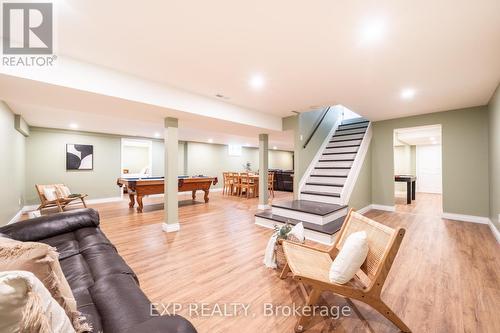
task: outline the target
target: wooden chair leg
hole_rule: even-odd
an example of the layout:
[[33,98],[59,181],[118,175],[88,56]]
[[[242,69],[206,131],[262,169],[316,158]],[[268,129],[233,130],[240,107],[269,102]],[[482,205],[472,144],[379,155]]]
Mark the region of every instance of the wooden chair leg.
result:
[[63,208],[58,200],[57,202],[56,200],[56,204],[58,208],[59,212],[63,212]]
[[80,198],[84,207],[87,208],[87,206],[85,202],[85,199],[84,198]]
[[280,279],[286,279],[288,274],[290,271],[290,269],[288,263],[286,263],[280,275]]
[[[309,296],[305,306],[314,306],[317,302],[322,293],[320,289],[313,288]],[[295,327],[295,332],[299,333],[304,331],[307,325],[311,319],[311,316],[304,316],[304,315],[299,318],[297,323]]]
[[367,299],[366,302],[368,304],[389,320],[403,332],[408,333],[412,332],[411,331],[408,327],[382,300],[371,300]]

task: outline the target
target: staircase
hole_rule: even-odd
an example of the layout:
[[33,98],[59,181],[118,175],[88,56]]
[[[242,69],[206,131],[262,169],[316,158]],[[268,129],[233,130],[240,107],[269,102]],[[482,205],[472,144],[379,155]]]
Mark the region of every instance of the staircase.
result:
[[369,121],[362,118],[356,118],[343,121],[333,130],[333,135],[323,145],[318,154],[306,173],[305,182],[300,185],[299,200],[273,204],[271,211],[262,211],[255,215],[256,224],[272,228],[275,225],[282,225],[286,223],[294,225],[300,222],[304,225],[306,238],[325,244],[332,244],[335,238],[335,233],[340,230],[348,210],[347,204],[350,194],[355,183],[371,138],[370,125]]

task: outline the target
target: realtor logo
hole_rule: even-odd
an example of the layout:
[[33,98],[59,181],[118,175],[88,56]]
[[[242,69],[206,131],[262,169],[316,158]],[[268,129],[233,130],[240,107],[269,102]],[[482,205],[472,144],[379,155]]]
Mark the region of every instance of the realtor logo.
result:
[[53,7],[52,3],[3,3],[3,55],[45,55],[53,53]]

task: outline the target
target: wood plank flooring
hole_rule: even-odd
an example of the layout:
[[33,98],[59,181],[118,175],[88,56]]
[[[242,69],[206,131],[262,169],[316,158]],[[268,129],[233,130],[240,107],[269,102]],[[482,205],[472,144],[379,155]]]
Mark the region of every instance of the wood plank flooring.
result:
[[[178,196],[180,200],[186,200],[179,209],[181,229],[178,233],[164,233],[161,229],[163,214],[160,198],[146,198],[144,214],[139,214],[129,209],[126,201],[94,205],[101,215],[102,229],[117,247],[120,253],[138,275],[144,291],[153,302],[169,303],[178,302],[185,306],[181,313],[193,323],[200,333],[253,332],[271,333],[293,332],[296,316],[264,316],[263,303],[303,306],[305,300],[296,282],[290,279],[280,280],[276,272],[265,268],[262,263],[264,248],[273,231],[253,224],[258,199],[243,199],[224,196],[219,192],[212,192],[209,203],[190,204],[189,195]],[[366,215],[389,226],[404,226],[407,233],[381,296],[414,332],[500,332],[500,263],[499,246],[486,225],[443,220],[439,216],[440,196],[418,195],[417,201],[409,206],[400,207],[396,213],[370,211]],[[369,307],[356,303],[359,312],[336,320],[323,317],[315,317],[308,332],[397,332],[396,327]],[[235,301],[250,305],[250,314],[231,317],[215,316],[211,317],[189,316],[188,303],[230,304]],[[322,304],[343,306],[349,304],[341,297],[323,293]],[[276,201],[292,199],[290,193],[276,192]]]

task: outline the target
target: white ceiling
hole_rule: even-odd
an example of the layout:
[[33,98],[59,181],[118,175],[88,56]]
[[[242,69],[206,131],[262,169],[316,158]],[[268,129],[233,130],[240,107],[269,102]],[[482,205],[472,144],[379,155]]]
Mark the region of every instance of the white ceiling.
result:
[[[341,1],[319,0],[314,2],[270,1],[257,0],[249,2],[224,0],[204,1],[150,1],[145,5],[127,1],[57,0],[55,4],[56,16],[56,52],[58,56],[119,71],[153,83],[163,84],[246,108],[248,115],[266,114],[280,117],[290,115],[292,110],[305,111],[314,106],[342,104],[371,121],[486,104],[500,80],[500,0],[466,1],[447,0],[433,1]],[[0,97],[6,100],[15,112],[23,114],[30,124],[37,126],[67,128],[70,122],[77,122],[82,130],[151,137],[161,129],[161,121],[168,109],[124,99],[119,100],[106,93],[97,70],[82,73],[88,83],[97,87],[92,96],[86,91],[74,91],[49,84],[35,84],[30,77],[22,82],[14,76],[0,76]],[[211,137],[217,143],[243,143],[257,144],[257,136],[265,126],[246,126],[231,119],[214,119],[207,116],[181,116],[181,139],[205,142]],[[292,149],[291,133],[270,130],[271,144],[283,149]],[[264,86],[255,90],[247,83],[256,74],[263,76]],[[400,98],[401,91],[409,88],[416,90],[414,98],[406,101]],[[230,99],[217,99],[214,94],[223,94]]]
[[[136,2],[112,0],[102,1],[80,1],[58,0],[57,53],[85,61],[116,69],[158,82],[162,82],[211,97],[218,93],[231,97],[228,102],[252,109],[284,116],[292,110],[305,110],[313,106],[341,104],[372,120],[376,120],[486,104],[500,80],[500,0],[467,1],[447,0],[332,1],[320,0],[312,2],[277,0],[236,1],[232,0],[197,1],[149,1],[147,5],[140,5]],[[249,87],[248,81],[256,72],[264,77],[266,86],[258,92]],[[400,91],[408,87],[416,88],[416,96],[411,102],[400,100]],[[381,32],[377,41],[367,41],[364,33],[373,34],[372,25]]]
[[397,129],[394,130],[394,146],[405,145],[420,145],[441,144],[442,135],[441,132],[441,125],[431,125],[429,126],[423,126],[407,128]]

